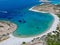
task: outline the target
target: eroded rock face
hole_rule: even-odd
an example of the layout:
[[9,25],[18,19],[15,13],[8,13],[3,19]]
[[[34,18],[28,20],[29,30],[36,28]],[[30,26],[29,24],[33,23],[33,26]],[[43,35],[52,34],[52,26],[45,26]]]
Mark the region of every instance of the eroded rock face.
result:
[[11,22],[7,21],[0,21],[0,41],[4,40],[9,38],[9,34],[16,30],[17,26],[17,25]]
[[1,36],[0,37],[0,41],[1,41],[5,40],[9,38],[9,35],[3,35]]

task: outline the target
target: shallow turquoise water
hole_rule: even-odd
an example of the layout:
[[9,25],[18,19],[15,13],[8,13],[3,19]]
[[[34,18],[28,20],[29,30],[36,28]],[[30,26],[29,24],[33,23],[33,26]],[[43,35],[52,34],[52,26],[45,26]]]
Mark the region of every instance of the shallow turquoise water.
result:
[[[48,29],[49,29],[52,24],[54,20],[53,16],[48,13],[43,13],[45,14],[42,13],[34,12],[27,10],[23,10],[21,14],[20,12],[20,15],[24,15],[20,18],[20,16],[16,18],[13,19],[15,20],[20,20],[17,22],[16,23],[18,26],[17,30],[13,32],[13,35],[19,37],[29,37],[38,35],[44,32]],[[18,18],[19,19],[17,19],[17,18]]]

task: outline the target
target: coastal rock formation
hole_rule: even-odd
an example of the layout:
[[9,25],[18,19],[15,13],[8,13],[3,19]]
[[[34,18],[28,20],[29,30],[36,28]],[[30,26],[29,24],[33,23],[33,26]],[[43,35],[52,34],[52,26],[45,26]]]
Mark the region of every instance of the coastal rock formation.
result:
[[47,2],[48,3],[43,3],[39,5],[33,7],[29,10],[35,10],[44,12],[48,12],[56,14],[60,14],[60,5],[58,4],[54,5],[56,4],[51,4]]
[[17,25],[11,22],[7,21],[0,21],[0,41],[1,41],[9,37],[9,34],[16,30],[17,26]]

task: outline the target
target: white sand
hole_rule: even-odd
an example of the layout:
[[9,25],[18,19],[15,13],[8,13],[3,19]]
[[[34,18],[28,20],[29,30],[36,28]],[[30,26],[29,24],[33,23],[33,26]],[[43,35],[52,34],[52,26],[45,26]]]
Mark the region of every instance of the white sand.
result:
[[[34,38],[36,38],[34,37],[26,38],[18,38],[11,35],[10,34],[10,38],[2,42],[0,42],[0,45],[21,45],[21,44],[23,41],[28,42],[29,42]],[[45,32],[44,33],[37,36],[36,37],[41,37],[41,36],[45,35],[50,32],[56,30],[57,25],[59,21],[59,18],[55,15],[52,13],[49,14],[53,14],[52,15],[55,19],[50,29]],[[35,10],[33,11],[39,12],[41,11],[37,11]],[[43,12],[41,13],[45,13],[47,12]]]
[[28,10],[38,12],[47,13],[49,12],[40,11],[32,9],[35,7],[33,7]]

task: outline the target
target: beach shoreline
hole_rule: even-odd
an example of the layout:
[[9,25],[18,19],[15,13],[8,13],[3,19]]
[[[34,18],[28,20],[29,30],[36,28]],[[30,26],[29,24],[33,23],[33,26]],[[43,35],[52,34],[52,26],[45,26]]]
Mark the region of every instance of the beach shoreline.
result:
[[[33,38],[40,37],[47,34],[48,33],[56,30],[57,25],[59,21],[59,19],[55,14],[51,13],[50,13],[54,18],[55,19],[50,29],[39,35],[34,37],[24,38],[19,38],[15,37],[11,34],[9,39],[6,40],[0,43],[0,45],[3,45],[7,43],[7,45],[14,45],[17,44],[15,45],[20,45],[23,41],[28,42],[30,42]],[[39,11],[35,10],[30,10],[32,11],[44,13],[49,13],[47,12]],[[15,42],[16,42],[16,43],[15,44]],[[11,43],[12,44],[10,44],[10,43]]]
[[[15,37],[11,34],[10,33],[10,38],[2,42],[0,42],[0,45],[19,45],[23,42],[25,41],[26,42],[30,42],[33,38],[40,37],[47,34],[48,33],[56,30],[57,24],[59,23],[59,19],[55,14],[51,13],[50,14],[54,17],[54,21],[51,27],[49,27],[51,28],[47,30],[41,34],[37,36],[26,38],[21,38]],[[44,13],[48,13],[50,12],[39,11],[31,9],[33,8],[33,7],[29,9],[31,11]]]

